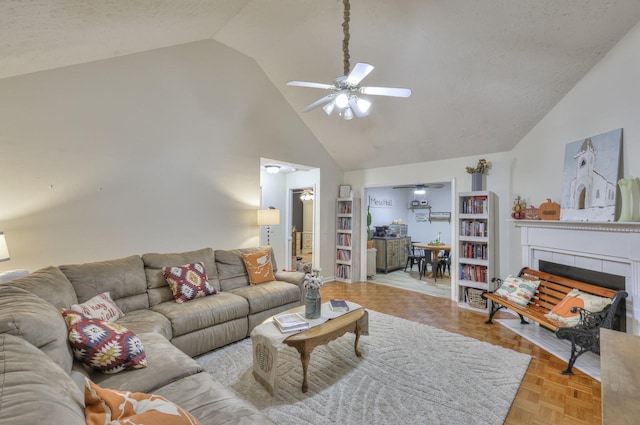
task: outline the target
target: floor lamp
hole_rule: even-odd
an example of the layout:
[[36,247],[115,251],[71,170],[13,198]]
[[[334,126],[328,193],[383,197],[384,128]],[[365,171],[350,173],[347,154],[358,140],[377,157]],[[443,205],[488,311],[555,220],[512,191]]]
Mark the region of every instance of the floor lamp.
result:
[[261,209],[257,211],[257,224],[261,226],[266,226],[267,234],[267,245],[270,245],[270,225],[280,225],[280,211],[274,207],[270,207],[267,209]]

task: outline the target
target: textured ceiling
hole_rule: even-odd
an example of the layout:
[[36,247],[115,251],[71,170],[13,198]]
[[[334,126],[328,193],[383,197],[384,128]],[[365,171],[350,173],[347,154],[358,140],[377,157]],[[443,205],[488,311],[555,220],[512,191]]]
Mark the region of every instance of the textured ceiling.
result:
[[[512,148],[640,18],[639,0],[351,0],[350,47],[351,63],[368,62],[376,67],[362,85],[408,87],[414,91],[410,99],[371,97],[374,103],[369,117],[347,121],[335,116],[328,116],[320,109],[299,115],[344,170],[350,170],[504,151]],[[1,0],[0,5],[0,78],[211,38],[254,58],[296,112],[326,94],[323,90],[285,86],[289,79],[329,83],[342,74],[342,0],[114,0],[110,1],[50,0]]]

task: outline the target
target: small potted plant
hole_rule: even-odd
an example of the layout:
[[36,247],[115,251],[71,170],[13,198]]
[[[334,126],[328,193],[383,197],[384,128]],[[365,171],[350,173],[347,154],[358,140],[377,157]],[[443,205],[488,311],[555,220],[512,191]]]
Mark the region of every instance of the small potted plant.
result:
[[321,269],[314,269],[305,275],[304,286],[306,290],[305,301],[305,317],[309,319],[315,319],[320,317],[321,313],[321,298],[319,290],[323,283],[323,278],[320,274]]
[[475,167],[466,166],[467,173],[472,174],[472,191],[479,191],[484,190],[483,186],[484,180],[483,182],[484,175],[488,174],[492,164],[485,159],[481,158]]

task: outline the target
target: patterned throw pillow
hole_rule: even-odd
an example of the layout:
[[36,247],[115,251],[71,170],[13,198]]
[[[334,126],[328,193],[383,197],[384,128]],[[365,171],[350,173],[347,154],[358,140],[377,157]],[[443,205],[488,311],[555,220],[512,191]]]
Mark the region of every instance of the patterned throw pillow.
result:
[[87,425],[127,424],[132,425],[200,425],[199,421],[188,412],[170,401],[160,396],[151,394],[121,391],[102,388],[86,378],[86,383],[84,391],[85,401],[85,416]]
[[134,333],[126,328],[113,322],[108,322],[97,319],[92,319],[72,310],[63,310],[62,314],[66,322],[69,331],[68,336],[75,358],[92,368],[106,374],[114,374],[129,369],[138,369],[147,367],[146,355],[142,343]]
[[574,326],[579,323],[580,317],[579,312],[574,313],[570,312],[572,307],[579,307],[594,313],[602,311],[611,303],[611,299],[581,292],[577,289],[572,289],[565,297],[562,301],[552,308],[550,312],[544,315],[549,319],[554,320],[566,326]]
[[504,280],[502,284],[494,293],[496,295],[505,300],[524,307],[532,300],[541,281],[533,281],[516,277],[510,275]]
[[265,250],[252,253],[241,253],[248,275],[251,286],[253,285],[276,280],[273,271],[273,266],[271,260],[271,250]]
[[168,283],[177,303],[183,303],[193,299],[210,295],[218,294],[218,290],[209,283],[205,268],[203,262],[197,262],[185,265],[171,267],[167,266],[162,269],[163,274]]
[[110,296],[110,292],[104,292],[80,304],[75,304],[71,305],[71,309],[82,314],[87,317],[107,321],[114,321],[124,316],[124,312],[117,306]]

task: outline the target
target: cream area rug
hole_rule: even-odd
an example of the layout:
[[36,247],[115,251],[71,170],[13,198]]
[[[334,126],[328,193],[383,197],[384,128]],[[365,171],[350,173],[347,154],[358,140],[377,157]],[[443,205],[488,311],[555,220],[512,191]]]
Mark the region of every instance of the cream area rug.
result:
[[251,402],[277,424],[317,424],[338,423],[347,425],[366,424],[371,425],[390,424],[477,424],[496,425],[504,422],[531,359],[528,355],[428,326],[369,310],[369,335],[360,337],[359,347],[364,356],[358,359],[354,352],[354,334],[347,334],[312,351],[308,374],[309,388],[307,393],[301,393],[302,369],[299,355],[295,349],[287,348],[281,351],[279,359],[276,394],[272,397],[252,376],[252,344],[249,338],[239,342],[195,358],[210,373],[223,384],[234,389],[239,396]]

